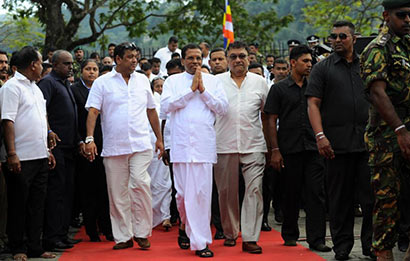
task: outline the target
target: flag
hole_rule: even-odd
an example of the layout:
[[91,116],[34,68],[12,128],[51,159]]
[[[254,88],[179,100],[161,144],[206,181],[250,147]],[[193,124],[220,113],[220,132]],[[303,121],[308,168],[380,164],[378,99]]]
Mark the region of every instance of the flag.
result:
[[231,11],[229,3],[229,0],[225,0],[225,11],[223,21],[223,28],[224,46],[225,50],[229,45],[229,44],[234,42],[234,33],[232,20]]

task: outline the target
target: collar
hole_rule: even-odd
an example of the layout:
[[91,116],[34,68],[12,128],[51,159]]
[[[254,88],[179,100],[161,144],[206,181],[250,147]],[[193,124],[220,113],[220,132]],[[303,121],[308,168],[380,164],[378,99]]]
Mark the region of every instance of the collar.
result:
[[81,76],[80,80],[83,86],[89,90],[92,88],[88,87],[87,87],[82,78]]
[[[116,71],[116,67],[114,67],[110,73],[110,76],[113,77],[119,77],[123,78],[122,74]],[[134,77],[135,77],[136,72],[135,71],[130,74],[130,79]]]
[[30,81],[27,77],[17,71],[16,71],[14,75],[14,76],[17,80],[26,82],[31,84],[32,83],[35,81]]
[[52,70],[49,75],[53,78],[58,81],[64,82],[64,81],[68,79],[65,79],[61,78],[54,70]]
[[[284,84],[285,82],[288,88],[289,86],[289,88],[295,85],[297,85],[292,76],[293,75],[290,75],[282,81],[284,81]],[[305,76],[302,87],[306,85],[307,84],[307,80]],[[299,86],[296,87],[300,88]]]
[[[346,59],[335,52],[334,53],[334,64],[341,62],[341,61],[346,62]],[[359,60],[359,56],[355,50],[353,50],[353,61],[351,62],[355,62]]]

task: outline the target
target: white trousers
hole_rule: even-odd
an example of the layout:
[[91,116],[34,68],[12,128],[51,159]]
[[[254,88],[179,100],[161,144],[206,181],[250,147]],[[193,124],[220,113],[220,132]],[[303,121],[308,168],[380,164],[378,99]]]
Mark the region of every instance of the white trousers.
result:
[[211,212],[212,180],[212,163],[174,163],[173,167],[175,187],[177,191],[176,198],[177,205],[181,220],[185,227],[186,233],[190,240],[191,250],[203,250],[207,245],[212,243],[212,237],[210,225]]
[[150,183],[150,177],[147,170],[152,158],[152,150],[146,150],[146,151],[125,155],[109,157],[104,158],[110,207],[110,215],[112,226],[113,235],[116,243],[125,242],[131,239],[133,236],[142,238],[146,238],[151,235],[152,229],[152,211]]
[[151,180],[152,203],[153,213],[153,228],[160,224],[165,220],[171,218],[170,211],[170,207],[172,196],[171,197],[172,188],[171,190],[172,185],[169,167],[165,165],[161,159],[158,160],[157,155],[154,154],[154,156],[148,169],[148,173],[150,174]]

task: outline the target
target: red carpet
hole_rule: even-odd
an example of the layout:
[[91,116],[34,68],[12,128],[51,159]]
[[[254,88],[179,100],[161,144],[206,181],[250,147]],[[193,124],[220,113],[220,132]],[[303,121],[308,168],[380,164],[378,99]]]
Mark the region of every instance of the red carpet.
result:
[[[209,259],[201,259],[194,254],[194,251],[180,249],[177,244],[177,227],[173,227],[170,232],[166,232],[161,228],[154,229],[152,237],[150,238],[151,246],[150,250],[140,250],[135,242],[133,248],[122,250],[111,250],[114,243],[105,241],[96,243],[90,242],[88,237],[85,232],[83,227],[76,236],[76,238],[81,238],[85,241],[78,244],[72,249],[67,250],[59,259],[59,261],[72,261],[111,260],[205,260]],[[210,248],[214,253],[215,257],[211,260],[256,260],[261,261],[268,260],[270,261],[275,260],[326,260],[299,244],[297,247],[285,247],[278,231],[272,231],[270,232],[261,232],[259,244],[263,249],[263,253],[259,255],[243,253],[241,249],[241,238],[238,238],[236,247],[223,247],[223,240],[214,240]]]

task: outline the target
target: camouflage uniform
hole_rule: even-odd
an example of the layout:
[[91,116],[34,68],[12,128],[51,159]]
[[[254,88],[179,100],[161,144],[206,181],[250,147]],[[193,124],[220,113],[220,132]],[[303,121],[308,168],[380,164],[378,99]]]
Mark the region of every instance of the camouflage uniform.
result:
[[[373,213],[373,248],[378,251],[393,249],[398,237],[396,225],[399,219],[398,203],[401,183],[410,181],[410,163],[402,157],[395,132],[381,117],[374,106],[370,107],[369,114],[369,121],[366,128],[365,139],[370,156],[369,165],[371,169],[372,181],[376,201]],[[361,72],[368,94],[371,83],[376,80],[384,80],[387,84],[386,93],[389,97],[397,114],[403,123],[410,131],[410,35],[400,38],[390,31],[385,25],[380,34],[366,48],[361,57]]]
[[75,61],[74,60],[73,67],[73,75],[75,80],[76,80],[80,79],[81,75],[81,62]]

